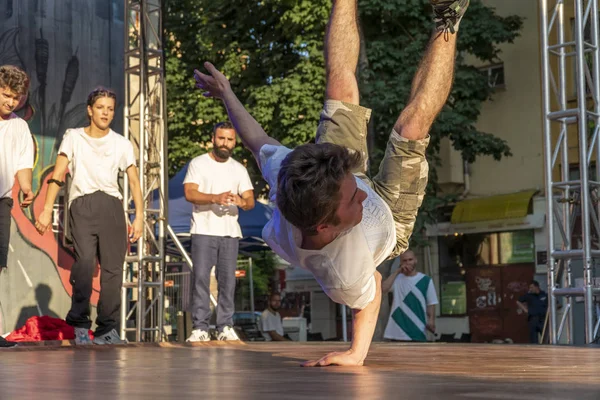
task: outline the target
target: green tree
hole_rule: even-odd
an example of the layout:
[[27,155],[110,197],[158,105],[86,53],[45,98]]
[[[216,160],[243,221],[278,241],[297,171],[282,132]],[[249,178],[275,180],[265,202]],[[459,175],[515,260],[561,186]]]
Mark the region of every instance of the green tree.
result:
[[[207,151],[212,125],[226,118],[226,113],[219,101],[203,99],[199,91],[194,90],[193,71],[203,60],[210,60],[229,77],[236,93],[266,131],[288,147],[311,141],[314,137],[324,93],[323,37],[330,9],[330,0],[265,0],[254,2],[242,0],[166,0],[165,5],[165,33],[167,49],[166,69],[168,90],[169,168],[171,175],[193,157]],[[391,128],[408,98],[412,78],[431,34],[431,8],[427,0],[359,0],[363,39],[363,51],[359,68],[362,102],[373,110],[371,129],[372,174],[376,173]],[[471,6],[461,26],[455,83],[449,101],[432,128],[432,140],[429,151],[431,171],[428,195],[421,210],[416,232],[427,222],[434,220],[437,207],[450,199],[438,197],[436,173],[440,139],[447,136],[466,161],[472,162],[480,155],[490,155],[497,159],[511,154],[506,142],[487,133],[478,131],[474,126],[483,102],[490,98],[492,90],[479,70],[465,63],[465,56],[471,55],[485,62],[496,62],[499,58],[499,44],[510,43],[518,36],[523,20],[516,16],[501,17],[479,0],[471,0]],[[259,190],[264,183],[250,154],[240,146],[236,150],[238,159],[248,160],[248,167]]]
[[[266,296],[271,292],[273,284],[273,277],[276,271],[276,262],[274,254],[272,252],[262,251],[252,260],[253,264],[252,274],[253,280],[254,298],[257,299],[262,296]],[[250,299],[250,276],[247,264],[242,265],[237,268],[246,270],[246,276],[242,278],[239,278],[236,287],[236,294],[235,298],[240,300],[240,303]]]
[[[307,1],[273,0],[250,2],[243,0],[213,1],[199,0],[170,0],[165,2],[165,20],[167,52],[166,70],[168,92],[169,168],[172,175],[192,157],[205,152],[212,126],[227,117],[220,101],[204,99],[199,91],[194,90],[193,69],[202,67],[200,63],[208,59],[228,76],[240,99],[269,134],[289,146],[309,142],[314,135],[323,99],[325,81],[322,42],[329,11],[329,1]],[[262,184],[258,170],[253,160],[247,164],[257,183]],[[251,159],[250,155],[239,146],[236,150],[238,158]]]
[[[495,14],[494,9],[486,6],[479,0],[472,0],[466,16],[461,23],[458,43],[457,62],[454,85],[448,101],[432,128],[428,156],[430,163],[430,178],[426,196],[420,211],[413,239],[418,241],[424,224],[436,221],[438,207],[456,199],[456,195],[450,194],[439,196],[436,169],[439,165],[439,152],[440,140],[444,137],[449,137],[455,149],[461,152],[463,159],[471,164],[478,156],[487,155],[499,160],[504,156],[510,156],[510,149],[505,141],[475,128],[475,123],[480,114],[482,104],[492,95],[493,89],[489,87],[487,77],[476,68],[465,63],[466,56],[474,57],[485,63],[498,63],[500,53],[499,44],[511,43],[518,37],[522,24],[522,18],[515,16],[501,17]],[[395,1],[363,0],[360,4],[365,50],[360,67],[360,78],[361,92],[367,106],[373,109],[373,118],[371,129],[373,147],[372,156],[372,169],[376,169],[382,156],[388,136],[400,110],[404,107],[409,96],[412,79],[431,34],[431,9],[427,0],[399,0]]]

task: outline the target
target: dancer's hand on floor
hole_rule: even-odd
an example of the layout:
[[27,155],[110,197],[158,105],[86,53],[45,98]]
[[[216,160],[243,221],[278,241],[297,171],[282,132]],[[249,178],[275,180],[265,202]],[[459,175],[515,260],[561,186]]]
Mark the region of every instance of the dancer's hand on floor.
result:
[[304,367],[327,366],[331,365],[344,366],[363,366],[363,360],[360,360],[354,352],[351,349],[344,352],[333,352],[328,354],[319,360],[307,361],[301,364]]

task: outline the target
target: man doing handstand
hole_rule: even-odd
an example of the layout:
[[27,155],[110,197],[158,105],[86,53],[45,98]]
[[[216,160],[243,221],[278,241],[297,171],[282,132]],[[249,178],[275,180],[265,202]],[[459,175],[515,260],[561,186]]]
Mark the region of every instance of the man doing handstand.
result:
[[203,64],[210,75],[195,71],[196,87],[204,91],[204,95],[221,99],[243,143],[254,155],[270,188],[270,200],[278,206],[263,232],[263,238],[276,253],[293,265],[298,265],[311,271],[327,295],[334,301],[351,307],[354,313],[353,338],[350,350],[328,354],[319,360],[305,362],[304,366],[345,365],[362,365],[368,352],[377,320],[381,297],[381,276],[375,269],[381,262],[401,254],[406,250],[425,191],[428,175],[428,166],[425,156],[431,126],[447,99],[452,85],[455,60],[457,30],[470,0],[430,0],[434,10],[436,28],[426,52],[413,80],[409,101],[394,125],[377,175],[371,180],[365,175],[367,162],[366,135],[371,111],[359,105],[359,92],[355,73],[358,61],[360,44],[356,0],[334,0],[325,40],[326,76],[326,99],[317,131],[316,143],[302,145],[290,150],[268,136],[235,96],[226,77],[210,63]]

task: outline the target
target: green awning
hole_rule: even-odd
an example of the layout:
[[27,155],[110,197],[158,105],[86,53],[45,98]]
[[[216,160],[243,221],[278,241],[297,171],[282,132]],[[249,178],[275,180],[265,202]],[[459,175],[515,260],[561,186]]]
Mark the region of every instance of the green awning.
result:
[[452,224],[468,223],[473,222],[506,219],[526,217],[532,208],[532,198],[538,190],[530,190],[521,192],[460,201],[454,208],[451,219]]

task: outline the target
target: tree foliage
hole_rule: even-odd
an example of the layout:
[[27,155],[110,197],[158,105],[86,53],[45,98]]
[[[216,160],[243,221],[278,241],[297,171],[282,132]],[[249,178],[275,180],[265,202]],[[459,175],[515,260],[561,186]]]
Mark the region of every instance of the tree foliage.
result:
[[[252,281],[255,299],[263,296],[268,296],[273,290],[273,278],[276,271],[276,262],[275,257],[272,252],[267,252],[263,251],[257,255],[259,257],[253,258]],[[250,300],[250,272],[248,266],[245,265],[240,268],[246,270],[246,276],[237,280],[236,291],[236,302],[239,298],[241,304],[245,299]],[[240,309],[238,306],[236,309]]]
[[[172,175],[193,157],[207,151],[212,125],[227,118],[226,113],[220,102],[203,98],[200,92],[193,89],[193,68],[201,68],[202,61],[209,60],[228,76],[237,95],[267,132],[287,146],[293,146],[313,140],[323,100],[325,82],[323,50],[323,38],[331,4],[329,0],[265,0],[254,2],[242,0],[167,0],[165,4],[165,36],[168,50],[166,66],[168,93],[169,167]],[[359,0],[363,48],[359,70],[362,103],[373,110],[371,133],[373,167],[371,173],[375,173],[391,128],[407,100],[412,79],[432,31],[431,8],[427,0]],[[449,100],[432,128],[429,152],[431,171],[428,193],[420,214],[420,225],[435,218],[435,210],[444,199],[437,197],[436,171],[440,139],[447,136],[466,161],[473,162],[481,155],[492,156],[498,160],[511,154],[505,141],[488,133],[478,131],[475,126],[483,102],[490,98],[492,91],[485,76],[476,68],[465,63],[466,56],[475,57],[485,63],[498,62],[500,55],[500,44],[513,42],[522,27],[522,19],[517,16],[501,17],[479,0],[472,0],[467,16],[461,24],[454,86]],[[235,154],[238,159],[248,160],[248,167],[259,189],[264,185],[257,167],[247,151],[239,145]]]
[[[195,0],[171,0],[166,2],[166,35],[168,46],[167,68],[169,149],[170,173],[175,172],[192,157],[205,152],[212,126],[226,118],[226,113],[219,101],[204,99],[199,91],[193,90],[193,68],[200,68],[203,61],[209,60],[228,76],[237,95],[267,132],[288,146],[309,142],[314,135],[323,99],[324,83],[324,62],[322,52],[322,41],[329,10],[328,1],[298,1],[268,0],[260,2],[251,2],[240,0],[217,1]],[[257,181],[261,182],[256,165],[251,161],[249,167]],[[238,158],[249,159],[250,155],[239,146],[236,154]]]
[[[492,64],[500,61],[500,44],[511,43],[518,37],[522,24],[522,18],[515,16],[500,17],[489,7],[477,0],[471,0],[470,6],[460,26],[454,85],[446,105],[438,117],[431,130],[431,139],[428,155],[430,163],[430,176],[427,195],[421,208],[413,239],[418,239],[424,224],[435,221],[439,206],[456,199],[456,195],[439,196],[436,170],[439,165],[440,140],[444,137],[449,137],[455,149],[460,151],[464,160],[472,164],[480,156],[491,156],[497,160],[511,155],[509,147],[505,141],[488,133],[476,130],[475,124],[480,114],[482,104],[492,96],[493,90],[488,84],[487,76],[478,69],[466,63],[465,58],[477,58],[482,64]],[[360,75],[361,92],[367,105],[373,109],[373,131],[375,147],[372,156],[377,161],[382,157],[390,130],[409,97],[411,82],[430,37],[430,5],[425,0],[400,0],[396,1],[364,0],[361,4],[361,18],[366,50],[366,60],[361,64]]]

